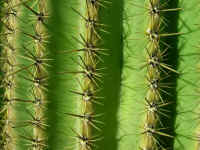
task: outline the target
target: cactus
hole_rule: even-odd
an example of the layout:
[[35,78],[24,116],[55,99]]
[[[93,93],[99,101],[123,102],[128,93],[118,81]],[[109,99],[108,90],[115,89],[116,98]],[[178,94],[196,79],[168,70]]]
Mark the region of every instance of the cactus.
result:
[[164,0],[63,0],[1,0],[0,5],[0,38],[1,85],[0,116],[0,150],[44,150],[48,149],[57,150],[71,149],[76,150],[94,150],[98,149],[121,150],[140,150],[169,150],[199,149],[199,99],[199,88],[198,84],[199,74],[199,20],[199,6],[198,1]]

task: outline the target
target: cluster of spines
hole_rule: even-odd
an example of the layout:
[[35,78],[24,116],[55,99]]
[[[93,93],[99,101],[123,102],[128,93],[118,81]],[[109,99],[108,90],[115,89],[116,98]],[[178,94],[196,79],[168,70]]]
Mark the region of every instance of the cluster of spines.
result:
[[[141,147],[142,150],[156,150],[164,148],[161,141],[160,142],[160,137],[164,136],[170,138],[174,137],[168,134],[162,130],[166,128],[161,120],[161,116],[169,118],[167,117],[169,116],[165,113],[169,111],[162,108],[170,104],[170,103],[163,99],[162,94],[169,94],[165,90],[165,88],[169,88],[169,86],[162,83],[162,74],[166,76],[164,78],[168,77],[168,72],[171,71],[177,73],[179,73],[168,65],[163,62],[163,58],[166,54],[168,48],[168,44],[163,42],[164,46],[161,46],[160,42],[160,38],[164,37],[169,36],[179,35],[179,33],[175,33],[163,34],[160,33],[161,25],[163,21],[161,17],[161,12],[174,11],[179,10],[178,8],[174,9],[165,9],[161,8],[160,0],[148,0],[148,4],[147,9],[149,10],[148,15],[148,27],[146,31],[146,36],[148,40],[148,43],[146,47],[147,59],[147,72],[148,90],[145,99],[146,107],[146,111],[144,124],[143,141]],[[164,50],[160,50],[165,46],[167,48]]]
[[16,83],[16,75],[8,75],[11,74],[14,70],[15,72],[17,64],[16,57],[16,53],[17,47],[16,49],[17,29],[17,24],[16,13],[18,8],[15,6],[19,4],[19,0],[8,0],[2,2],[2,9],[0,23],[2,24],[1,41],[1,46],[2,50],[1,55],[1,69],[2,73],[1,84],[1,88],[3,88],[2,102],[1,105],[2,105],[0,111],[1,120],[0,129],[0,149],[5,150],[15,149],[16,144],[16,133],[15,133],[13,128],[16,122],[15,117],[15,107],[14,103],[15,101]]
[[98,72],[102,69],[97,68],[98,61],[101,61],[100,54],[106,54],[102,51],[106,50],[98,47],[98,44],[101,39],[101,37],[98,32],[100,30],[105,31],[101,27],[105,25],[99,23],[98,18],[98,11],[99,7],[104,7],[104,3],[99,0],[85,0],[86,11],[86,15],[82,15],[78,10],[73,9],[75,13],[76,13],[84,20],[85,24],[85,35],[80,34],[81,41],[80,42],[83,48],[76,50],[72,50],[78,52],[83,52],[81,57],[79,54],[80,61],[79,65],[82,70],[75,72],[70,73],[75,73],[82,74],[81,79],[79,82],[82,92],[72,91],[75,94],[82,95],[81,106],[81,110],[80,114],[65,113],[81,120],[81,128],[79,133],[73,129],[73,133],[74,132],[79,141],[80,150],[92,150],[95,145],[95,141],[102,139],[98,136],[94,136],[93,129],[100,131],[101,130],[96,123],[102,123],[95,118],[100,116],[100,114],[96,114],[94,110],[94,104],[102,104],[99,101],[100,97],[97,96],[99,85],[100,80],[101,82],[101,74]]

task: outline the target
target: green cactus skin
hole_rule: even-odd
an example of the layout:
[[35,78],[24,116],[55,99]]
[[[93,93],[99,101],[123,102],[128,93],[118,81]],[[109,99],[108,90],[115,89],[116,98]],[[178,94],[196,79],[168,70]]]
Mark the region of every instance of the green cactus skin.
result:
[[[184,149],[189,150],[199,149],[199,100],[198,87],[199,75],[198,69],[199,51],[199,34],[198,19],[199,6],[197,1],[165,0],[79,0],[4,0],[0,2],[1,8],[1,40],[1,71],[2,77],[1,82],[2,92],[0,115],[0,150],[46,150],[62,150],[66,149],[79,150],[130,150],[134,149],[145,150]],[[39,99],[43,101],[35,103]],[[16,16],[13,10],[17,12]]]
[[[176,136],[174,142],[174,149],[177,150],[187,149],[188,150],[195,150],[199,149],[199,118],[199,91],[198,93],[199,87],[199,72],[197,68],[199,68],[198,63],[199,65],[199,47],[198,49],[199,41],[199,36],[200,32],[199,27],[199,2],[195,1],[180,1],[179,4],[184,10],[180,12],[180,16],[178,20],[178,26],[179,32],[185,33],[179,38],[178,47],[179,51],[178,56],[179,54],[178,61],[178,71],[182,73],[178,79],[177,77],[177,88],[176,86],[177,94],[176,119],[175,120],[175,130]],[[195,18],[195,20],[191,19],[188,18]]]

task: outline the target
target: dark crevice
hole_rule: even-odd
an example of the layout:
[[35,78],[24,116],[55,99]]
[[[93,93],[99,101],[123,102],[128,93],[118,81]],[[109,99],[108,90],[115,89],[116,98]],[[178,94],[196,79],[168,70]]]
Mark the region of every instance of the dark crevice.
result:
[[[162,131],[168,134],[175,137],[175,124],[177,95],[176,86],[177,88],[177,79],[179,75],[179,74],[176,73],[168,70],[169,76],[164,80],[163,81],[163,86],[165,83],[165,85],[169,87],[169,88],[164,89],[168,94],[163,94],[164,100],[171,104],[169,104],[163,109],[171,111],[170,112],[166,114],[170,117],[166,119],[163,115],[161,119],[166,129]],[[162,43],[167,43],[164,45],[169,45],[168,49],[166,53],[167,54],[166,59],[164,63],[171,66],[169,67],[172,68],[177,71],[178,65],[179,52],[178,45],[178,37],[180,36],[170,36],[162,39]],[[163,17],[165,18],[167,26],[164,26],[164,31],[163,29],[162,33],[178,33],[178,27],[179,11],[181,10],[176,10],[178,11],[168,12],[164,13]],[[161,140],[163,141],[163,146],[168,149],[173,149],[174,139],[175,138],[169,138],[166,136],[161,136]],[[170,9],[171,8],[178,8],[178,0],[169,0],[164,8]],[[164,79],[167,75],[163,73],[163,77]],[[163,49],[167,48],[165,47],[167,46],[162,46]],[[165,1],[162,1],[161,4],[165,3]]]
[[46,116],[48,116],[47,119],[47,124],[49,125],[47,129],[48,145],[48,150],[63,149],[66,144],[66,137],[65,133],[67,130],[63,124],[64,117],[61,111],[62,109],[60,107],[65,99],[63,97],[64,94],[60,92],[63,91],[63,85],[60,80],[59,76],[55,75],[58,72],[63,69],[64,63],[63,65],[64,59],[66,55],[58,54],[58,51],[66,48],[64,47],[66,43],[70,44],[66,39],[64,34],[68,31],[63,31],[66,25],[63,19],[60,15],[62,13],[61,9],[65,8],[68,9],[63,1],[59,1],[51,0],[51,4],[52,8],[51,9],[53,14],[49,20],[48,27],[49,34],[50,36],[48,48],[49,53],[49,57],[54,60],[50,61],[49,76],[47,101],[48,99]]
[[122,26],[123,2],[123,0],[110,0],[111,4],[106,5],[106,8],[101,8],[100,11],[100,19],[101,23],[108,25],[107,31],[111,33],[107,34],[102,34],[103,38],[102,47],[108,49],[110,49],[106,52],[110,55],[102,57],[104,61],[102,64],[102,67],[105,68],[104,77],[102,80],[103,82],[101,94],[104,98],[105,97],[103,102],[105,106],[101,106],[98,111],[101,113],[103,112],[104,113],[104,117],[102,121],[104,121],[105,125],[103,126],[102,131],[103,140],[98,143],[99,149],[110,150],[116,150],[117,148],[117,140],[116,138],[118,130],[118,123],[117,114],[119,107],[120,90],[121,74],[122,65],[123,59],[122,51],[123,45],[122,40],[122,35],[123,31]]

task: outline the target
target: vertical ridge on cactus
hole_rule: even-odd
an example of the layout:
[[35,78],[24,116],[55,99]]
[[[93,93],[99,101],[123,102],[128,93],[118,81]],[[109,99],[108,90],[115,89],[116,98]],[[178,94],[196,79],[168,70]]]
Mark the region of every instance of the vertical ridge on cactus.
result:
[[93,149],[95,145],[95,141],[100,140],[94,136],[92,129],[100,130],[96,125],[97,122],[95,117],[99,115],[94,112],[93,104],[100,104],[99,97],[95,95],[98,91],[99,83],[101,76],[102,75],[97,72],[101,69],[97,68],[99,54],[103,49],[98,48],[97,45],[98,40],[101,39],[97,30],[97,28],[102,25],[98,21],[98,13],[99,5],[98,1],[94,1],[86,0],[83,5],[86,11],[86,15],[81,14],[78,10],[72,8],[74,12],[82,18],[84,22],[85,34],[80,34],[80,43],[83,48],[74,51],[83,53],[82,56],[79,53],[77,57],[80,58],[77,63],[80,69],[79,71],[75,72],[69,72],[83,75],[79,77],[79,84],[81,88],[81,92],[72,91],[72,93],[77,94],[81,96],[81,103],[80,108],[81,106],[80,114],[75,114],[67,113],[67,114],[80,120],[81,124],[81,128],[78,132],[72,129],[74,133],[78,140],[80,150],[84,150]]
[[[48,125],[46,124],[45,117],[46,99],[47,84],[46,83],[48,76],[47,68],[49,59],[47,57],[47,53],[46,44],[48,35],[47,35],[45,23],[48,15],[47,14],[47,1],[45,0],[39,0],[36,2],[34,2],[32,7],[27,4],[24,4],[25,9],[26,8],[33,13],[34,16],[34,20],[33,29],[35,33],[34,37],[38,37],[37,38],[33,38],[30,40],[34,40],[33,51],[34,52],[29,52],[29,48],[25,48],[27,54],[25,58],[33,61],[33,67],[28,70],[27,71],[31,77],[29,78],[23,77],[32,82],[32,85],[31,94],[34,98],[34,111],[32,115],[31,114],[32,118],[29,122],[33,129],[33,135],[32,140],[28,141],[31,142],[30,147],[34,150],[41,150],[46,149],[47,145],[46,141],[47,141],[45,134],[45,130]],[[29,35],[26,32],[25,35]],[[30,139],[25,138],[28,140]],[[28,45],[25,46],[28,47]]]
[[[164,149],[161,139],[161,137],[165,137],[173,139],[173,136],[165,132],[166,127],[165,123],[161,119],[162,116],[168,118],[167,111],[164,106],[171,104],[165,99],[163,95],[170,94],[165,90],[171,87],[169,84],[163,83],[163,77],[164,79],[168,78],[169,72],[173,72],[178,74],[178,72],[163,62],[164,56],[166,56],[168,49],[170,45],[166,45],[166,43],[161,39],[170,36],[175,36],[181,33],[161,33],[162,22],[164,22],[163,18],[161,18],[162,12],[178,11],[180,9],[178,8],[169,9],[161,8],[165,5],[159,0],[149,0],[148,9],[149,19],[148,27],[146,33],[148,39],[148,43],[146,48],[147,54],[147,78],[148,86],[147,94],[145,98],[146,112],[146,117],[144,125],[144,132],[142,133],[144,136],[143,146],[141,146],[141,149]],[[160,136],[160,139],[157,137]]]
[[15,80],[16,74],[10,75],[9,74],[16,70],[17,63],[16,60],[16,53],[17,49],[16,45],[17,33],[17,19],[14,12],[18,12],[18,8],[15,6],[19,4],[19,0],[7,0],[9,1],[2,2],[2,7],[3,5],[1,16],[1,23],[3,26],[1,34],[1,44],[2,48],[1,59],[2,66],[1,70],[3,73],[3,78],[1,81],[1,88],[2,86],[4,92],[2,96],[1,102],[3,106],[2,107],[0,113],[1,111],[1,120],[0,141],[0,149],[4,150],[15,149],[16,145],[16,134],[13,128],[14,127],[16,123],[15,108],[15,100],[16,84]]

